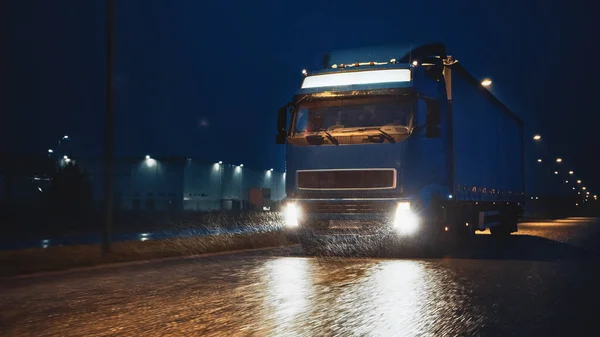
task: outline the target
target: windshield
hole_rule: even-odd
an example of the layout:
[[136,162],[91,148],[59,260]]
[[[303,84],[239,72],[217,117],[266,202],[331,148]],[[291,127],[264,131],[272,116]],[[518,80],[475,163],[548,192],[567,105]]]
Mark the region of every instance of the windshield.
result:
[[371,98],[361,98],[322,100],[301,103],[296,111],[293,130],[293,134],[300,134],[316,132],[321,130],[334,131],[340,131],[349,129],[374,128],[388,126],[401,126],[411,128],[414,105],[414,99],[394,97],[373,97]]

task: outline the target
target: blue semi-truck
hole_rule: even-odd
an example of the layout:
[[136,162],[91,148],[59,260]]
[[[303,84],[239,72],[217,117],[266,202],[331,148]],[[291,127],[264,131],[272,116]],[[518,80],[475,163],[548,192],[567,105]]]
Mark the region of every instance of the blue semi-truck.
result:
[[284,210],[286,230],[298,234],[305,248],[313,247],[317,239],[343,236],[362,237],[414,237],[429,238],[452,235],[472,235],[475,231],[489,229],[493,236],[503,237],[517,231],[518,215],[524,201],[524,145],[523,122],[448,53],[441,42],[406,47],[392,46],[348,50],[326,53],[321,71],[303,71],[303,83],[290,102],[278,110],[277,144],[286,144],[286,197]]

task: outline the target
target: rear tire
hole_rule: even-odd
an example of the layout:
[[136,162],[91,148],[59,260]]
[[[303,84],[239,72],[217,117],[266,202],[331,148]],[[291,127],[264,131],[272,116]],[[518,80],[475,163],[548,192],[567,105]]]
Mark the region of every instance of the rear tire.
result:
[[504,238],[510,236],[510,231],[508,226],[507,223],[503,223],[495,227],[490,227],[490,232],[493,237]]

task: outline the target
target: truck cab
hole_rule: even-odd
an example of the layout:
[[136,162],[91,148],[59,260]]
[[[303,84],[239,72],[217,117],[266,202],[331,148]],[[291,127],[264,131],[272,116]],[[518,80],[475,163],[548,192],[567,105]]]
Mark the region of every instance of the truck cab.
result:
[[[433,235],[450,231],[469,234],[480,226],[469,227],[469,222],[476,225],[481,212],[477,199],[461,200],[460,207],[456,207],[455,192],[454,131],[452,118],[450,66],[456,61],[447,55],[443,44],[429,44],[411,48],[390,47],[379,50],[369,48],[326,54],[323,69],[313,72],[305,72],[301,87],[290,102],[279,110],[276,142],[286,146],[286,204],[284,210],[287,231],[301,234],[301,243],[314,242],[314,238],[337,236],[396,236]],[[476,203],[478,209],[468,212],[467,206]],[[513,229],[511,224],[503,233],[510,233]]]

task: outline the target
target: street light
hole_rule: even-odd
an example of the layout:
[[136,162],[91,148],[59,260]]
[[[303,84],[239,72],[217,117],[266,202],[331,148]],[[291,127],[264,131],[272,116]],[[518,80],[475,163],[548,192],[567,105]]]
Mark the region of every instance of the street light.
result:
[[241,164],[240,163],[239,167],[243,167],[245,165]]
[[146,155],[145,158],[148,159],[146,160],[151,159],[150,155]]
[[558,175],[558,171],[554,171],[554,174],[557,175]]
[[562,161],[562,158],[557,158],[556,161],[558,163],[562,163],[563,159]]
[[569,171],[569,174],[572,175],[574,174],[574,171]]
[[220,165],[224,162],[221,161],[219,161],[218,164]]
[[68,135],[65,135],[65,137],[64,135],[62,139],[68,139],[69,138]]
[[537,159],[537,162],[540,163],[542,162],[542,159]]
[[54,151],[52,149],[48,149],[48,153],[53,153]]
[[583,188],[582,186],[582,190],[586,190],[586,189],[585,185]]
[[535,141],[541,140],[541,135],[537,134],[533,136],[533,140],[537,140]]
[[580,184],[583,182],[581,180],[577,180],[577,183]]
[[485,87],[489,87],[492,83],[491,79],[487,78],[485,79],[481,82],[481,85]]

